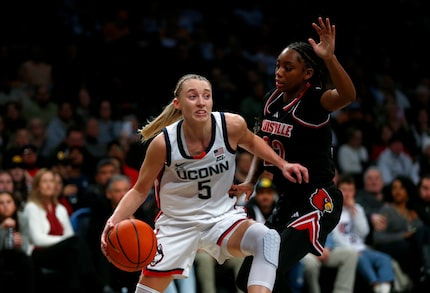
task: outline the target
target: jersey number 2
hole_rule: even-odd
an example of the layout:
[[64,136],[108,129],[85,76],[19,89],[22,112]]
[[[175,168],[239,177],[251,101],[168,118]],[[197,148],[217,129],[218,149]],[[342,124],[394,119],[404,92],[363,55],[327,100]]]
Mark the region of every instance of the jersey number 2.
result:
[[[269,137],[265,136],[264,135],[263,139],[282,159],[285,159],[285,150],[283,145],[280,141],[275,139],[275,140],[270,141]],[[266,161],[264,161],[264,166],[272,166],[274,165]]]

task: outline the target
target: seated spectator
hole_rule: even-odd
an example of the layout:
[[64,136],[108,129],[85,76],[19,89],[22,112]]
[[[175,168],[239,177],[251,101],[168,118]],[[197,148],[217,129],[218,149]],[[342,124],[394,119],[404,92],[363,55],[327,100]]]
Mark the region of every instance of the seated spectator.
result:
[[85,164],[85,168],[84,172],[88,175],[91,176],[95,170],[95,167],[98,161],[96,157],[92,156],[90,152],[88,151],[84,136],[84,133],[80,127],[76,126],[71,126],[67,130],[65,139],[58,145],[54,149],[50,154],[49,158],[53,164],[60,160],[67,159],[70,153],[72,148],[79,148],[83,152]]
[[[1,291],[6,293],[13,292],[34,292],[34,273],[32,259],[26,254],[24,250],[26,246],[24,242],[26,238],[23,237],[19,229],[18,218],[18,203],[10,191],[0,191],[0,273]],[[8,233],[8,229],[12,229],[13,232],[11,241],[7,247],[6,237],[9,237]]]
[[373,229],[381,230],[386,228],[386,219],[384,215],[380,214],[380,210],[385,203],[384,194],[384,184],[381,172],[377,166],[371,166],[364,172],[363,179],[363,188],[357,190],[355,198],[356,203],[360,204],[363,208],[366,214],[367,219],[369,223],[370,232],[367,237],[366,242],[369,246],[373,244],[372,234],[373,236]]
[[30,140],[30,144],[36,147],[36,148],[38,152],[38,157],[44,162],[48,161],[46,160],[48,159],[44,156],[48,153],[45,150],[45,145],[46,147],[47,143],[46,129],[42,119],[39,116],[28,121],[27,128],[29,131],[31,136]]
[[4,170],[0,170],[0,190],[2,191],[6,191],[12,193],[14,192],[14,188],[13,181],[12,177],[8,171]]
[[346,142],[340,145],[338,149],[337,156],[337,160],[339,168],[340,173],[353,175],[356,181],[359,188],[363,187],[362,186],[362,177],[365,170],[370,162],[369,156],[367,148],[363,145],[363,133],[361,129],[353,127],[347,130],[347,138]]
[[85,125],[83,126],[85,139],[85,144],[88,151],[92,156],[98,160],[107,155],[107,148],[106,143],[100,142],[99,139],[100,130],[99,126],[99,122],[97,118],[90,116],[85,121]]
[[8,157],[5,166],[6,171],[10,174],[13,182],[13,193],[15,198],[19,201],[20,205],[26,202],[28,197],[29,190],[31,189],[32,177],[24,168],[23,163],[23,158],[19,155],[15,155],[11,157]]
[[66,140],[68,133],[69,129],[73,127],[77,127],[74,114],[74,109],[73,104],[69,101],[63,101],[58,104],[58,110],[56,116],[51,119],[48,123],[46,127],[46,135],[47,139],[46,144],[47,151],[50,152],[54,151],[60,144]]
[[418,166],[414,162],[410,155],[405,152],[403,142],[400,136],[395,134],[391,138],[389,142],[389,146],[381,153],[377,161],[377,165],[381,171],[383,180],[385,185],[389,185],[393,180],[397,176],[402,175],[410,178],[413,182],[413,183],[417,184],[419,180],[419,173]]
[[[417,212],[418,216],[424,224],[426,232],[421,236],[428,237],[430,234],[428,231],[430,228],[430,174],[426,174],[421,177],[418,186],[418,198],[413,205],[413,209]],[[425,260],[430,259],[430,239],[423,239],[423,259]],[[425,262],[422,271],[424,278],[430,282],[430,260],[429,262]]]
[[389,255],[380,251],[373,249],[365,244],[366,237],[370,230],[368,222],[363,207],[359,204],[355,202],[356,185],[353,177],[349,175],[341,175],[337,181],[337,186],[342,193],[344,198],[341,216],[339,222],[332,232],[335,246],[342,247],[347,247],[355,249],[358,253],[357,271],[374,291],[376,293],[390,293],[392,285],[394,281],[394,273],[391,258]]
[[22,157],[23,165],[24,168],[31,177],[32,177],[36,174],[40,167],[44,166],[44,162],[42,162],[39,158],[38,151],[37,147],[31,144],[30,144],[23,146],[20,151],[20,156]]
[[380,213],[385,215],[387,219],[387,224],[386,229],[380,230],[375,229],[373,233],[374,247],[378,250],[382,251],[388,254],[398,262],[401,268],[410,278],[417,288],[420,285],[421,269],[425,264],[426,260],[423,259],[422,249],[424,237],[420,236],[426,231],[423,229],[424,223],[418,216],[417,212],[411,208],[412,204],[412,200],[416,197],[417,191],[416,187],[409,177],[403,176],[398,176],[391,183],[387,191],[387,203],[381,208]]
[[377,131],[378,135],[376,138],[376,140],[371,143],[370,150],[370,162],[373,163],[377,162],[381,153],[388,148],[390,140],[393,135],[394,132],[392,128],[387,124],[383,124],[377,128]]
[[419,168],[419,175],[422,176],[430,173],[430,138],[427,138],[423,140],[423,144],[420,152],[417,157],[417,161]]
[[107,157],[109,157],[115,159],[118,163],[118,169],[121,170],[121,173],[124,174],[130,178],[131,184],[132,185],[134,185],[137,180],[139,174],[139,170],[134,168],[127,164],[126,159],[127,152],[121,144],[119,140],[114,140],[107,144]]
[[320,257],[313,254],[309,253],[301,260],[304,266],[304,272],[305,282],[308,293],[318,293],[323,292],[319,281],[321,269],[323,267],[332,268],[336,268],[336,274],[333,286],[333,292],[353,292],[356,274],[356,270],[358,258],[358,254],[357,251],[349,247],[335,247],[332,233],[330,233],[327,238],[323,253]]
[[75,235],[66,209],[63,205],[59,203],[56,194],[56,190],[54,174],[51,170],[43,168],[38,171],[34,178],[29,198],[20,217],[20,228],[24,235],[28,236],[28,244],[25,251],[32,257],[35,268],[47,268],[59,271],[62,275],[64,292],[90,292],[94,293],[101,292],[101,286],[94,267],[87,244],[82,239]]
[[[100,247],[100,237],[106,221],[111,215],[113,211],[127,191],[131,188],[130,180],[126,175],[120,174],[116,174],[111,176],[106,185],[104,196],[101,198],[96,198],[90,207],[91,209],[91,216],[89,222],[88,231],[86,234],[88,243],[91,249],[91,254],[96,266],[97,273],[103,281],[103,286],[119,292],[123,288],[127,288],[129,292],[134,292],[136,285],[136,281],[141,273],[139,272],[130,273],[122,271],[111,264],[102,253]],[[134,216],[143,221],[143,210],[139,209]]]

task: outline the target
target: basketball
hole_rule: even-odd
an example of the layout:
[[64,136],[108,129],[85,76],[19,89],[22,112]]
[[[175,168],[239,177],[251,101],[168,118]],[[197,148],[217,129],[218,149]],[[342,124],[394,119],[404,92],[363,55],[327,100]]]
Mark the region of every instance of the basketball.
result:
[[143,221],[134,219],[127,219],[118,223],[108,232],[107,239],[107,253],[113,264],[118,268],[124,271],[133,272],[141,270],[149,264],[153,259],[157,250],[157,240],[153,228]]

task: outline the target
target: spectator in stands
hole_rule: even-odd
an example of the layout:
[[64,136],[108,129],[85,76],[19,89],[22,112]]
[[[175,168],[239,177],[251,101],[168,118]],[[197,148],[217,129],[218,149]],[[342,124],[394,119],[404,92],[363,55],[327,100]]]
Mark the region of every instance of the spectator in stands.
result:
[[[25,251],[26,245],[22,242],[27,239],[21,235],[18,220],[18,214],[19,204],[10,191],[1,190],[0,193],[0,272],[1,292],[35,292],[34,287],[35,283],[34,276],[34,270],[32,261]],[[8,230],[10,227],[13,231],[12,246],[6,246],[6,239],[8,236]]]
[[52,119],[57,116],[58,111],[58,107],[57,103],[53,99],[52,94],[52,90],[46,85],[42,84],[35,87],[34,92],[30,98],[23,101],[23,110],[22,108],[23,116],[29,121],[34,118],[38,117],[42,119],[45,126],[47,126]]
[[31,138],[30,139],[30,144],[35,146],[37,148],[38,152],[38,156],[42,161],[46,162],[47,160],[47,153],[45,149],[47,143],[46,128],[41,118],[37,117],[32,119],[28,121],[27,128],[29,130]]
[[356,270],[358,259],[358,255],[357,251],[349,247],[335,247],[332,233],[330,233],[327,238],[323,253],[321,256],[317,256],[309,252],[302,260],[304,267],[305,286],[309,293],[318,293],[323,292],[320,283],[320,272],[323,267],[332,268],[336,268],[336,274],[333,286],[333,293],[349,292],[353,292],[356,274]]
[[78,147],[70,147],[64,153],[64,158],[58,162],[54,169],[58,170],[63,179],[64,187],[64,194],[73,210],[74,212],[80,208],[89,206],[90,202],[86,195],[87,189],[90,183],[91,175],[87,174],[87,163],[84,148]]
[[111,141],[120,137],[122,124],[120,120],[118,120],[115,114],[116,112],[112,105],[111,101],[104,99],[100,101],[98,109],[97,115],[99,126],[100,131],[99,136],[99,143],[108,143]]
[[363,188],[357,190],[355,198],[356,203],[360,204],[363,208],[366,214],[368,221],[370,230],[371,230],[367,237],[366,242],[367,244],[372,245],[373,243],[372,234],[373,236],[373,229],[380,230],[386,229],[387,220],[385,216],[380,213],[380,209],[381,209],[385,202],[384,193],[384,184],[381,172],[377,166],[371,166],[364,172],[363,179],[364,184]]
[[107,148],[106,143],[102,143],[99,138],[100,134],[99,120],[94,117],[89,117],[84,123],[84,128],[85,144],[88,151],[94,158],[99,159],[107,155]]
[[30,144],[31,136],[29,130],[25,127],[16,130],[11,136],[9,140],[8,144],[5,149],[4,155],[4,159],[6,163],[11,158],[16,155],[20,155],[21,153],[22,148],[26,145]]
[[386,229],[380,230],[374,229],[373,234],[374,247],[378,250],[382,251],[388,254],[398,262],[401,268],[410,278],[416,286],[420,284],[420,279],[421,269],[424,264],[422,252],[423,244],[421,235],[424,223],[418,216],[416,211],[412,209],[413,200],[417,195],[417,188],[411,179],[406,176],[398,176],[392,181],[387,190],[386,204],[381,208],[380,213],[384,215],[387,219],[387,224]]
[[355,202],[356,187],[354,179],[351,175],[342,175],[338,177],[337,186],[342,191],[343,197],[343,207],[341,217],[339,222],[332,233],[335,246],[342,247],[347,247],[357,250],[358,256],[357,271],[375,293],[390,293],[392,285],[394,281],[394,273],[391,258],[388,254],[374,249],[366,245],[366,238],[370,230],[368,221],[363,207],[359,204]]
[[358,187],[361,188],[362,186],[362,178],[364,171],[370,163],[369,158],[368,150],[363,144],[363,131],[358,128],[353,127],[348,129],[346,134],[347,138],[346,142],[340,145],[338,149],[337,156],[337,160],[340,173],[349,174],[355,178]]
[[[127,191],[129,190],[131,186],[129,178],[122,174],[115,174],[110,177],[106,185],[105,192],[102,197],[95,199],[91,206],[90,205],[91,213],[87,234],[87,240],[91,249],[91,253],[96,267],[97,273],[100,276],[104,283],[104,287],[109,287],[117,292],[120,292],[121,288],[127,288],[129,292],[134,292],[136,285],[136,281],[141,273],[139,272],[130,273],[122,271],[111,264],[102,253],[100,249],[100,236],[104,227],[104,224]],[[139,209],[134,215],[135,218],[143,220],[143,210]]]
[[22,113],[22,106],[20,102],[16,101],[8,101],[4,106],[3,112],[4,122],[7,126],[7,132],[9,136],[13,134],[16,130],[27,127],[27,119]]
[[37,147],[31,144],[30,144],[23,146],[21,150],[19,155],[20,155],[22,159],[23,167],[31,177],[35,177],[34,176],[41,167],[45,167],[45,162],[42,161],[39,157],[38,151]]
[[87,244],[79,237],[75,235],[66,209],[58,200],[56,193],[56,186],[54,174],[51,170],[43,168],[38,171],[34,178],[30,195],[19,220],[20,228],[23,234],[28,236],[29,245],[26,247],[26,251],[31,257],[36,268],[44,267],[57,270],[61,272],[64,279],[64,292],[101,292],[100,280],[98,278],[90,254]]
[[48,153],[54,151],[56,147],[62,143],[67,137],[68,131],[71,127],[76,126],[76,124],[73,104],[69,101],[62,101],[58,106],[58,111],[54,117],[48,122],[46,128],[47,144],[46,146]]
[[0,190],[2,191],[6,191],[12,193],[14,192],[14,186],[12,177],[8,171],[0,169]]
[[87,190],[87,196],[91,197],[90,201],[97,198],[97,197],[102,198],[104,197],[106,187],[111,177],[116,174],[121,174],[121,170],[119,170],[115,161],[110,158],[103,158],[97,162],[96,169],[91,180],[90,179],[90,184]]
[[22,157],[19,155],[15,155],[6,159],[8,159],[5,165],[5,170],[11,175],[13,183],[13,193],[16,198],[21,204],[26,202],[28,197],[29,192],[31,188],[32,180],[32,176],[24,169]]
[[387,124],[382,124],[384,125],[378,126],[376,131],[377,133],[376,140],[371,143],[370,148],[370,160],[372,164],[376,163],[379,158],[380,154],[386,149],[388,148],[390,141],[391,137],[393,136],[394,132],[391,127]]
[[419,170],[419,175],[421,176],[425,176],[425,175],[430,173],[430,139],[426,138],[421,142],[423,143],[421,151],[417,157],[417,161]]
[[383,151],[380,155],[377,161],[377,165],[381,171],[383,180],[385,185],[389,185],[393,180],[396,176],[403,175],[410,178],[416,185],[419,180],[419,171],[417,166],[414,162],[412,158],[404,151],[404,145],[401,137],[397,135],[393,135],[390,140],[388,148]]
[[84,172],[89,176],[93,176],[98,159],[95,157],[88,151],[83,130],[79,126],[73,125],[67,129],[66,136],[62,142],[54,148],[49,157],[52,162],[55,162],[69,157],[70,152],[72,148],[77,148],[81,149],[84,155],[85,168]]
[[120,169],[121,173],[122,173],[128,176],[131,181],[131,185],[134,185],[137,180],[139,174],[139,170],[134,168],[127,164],[126,159],[126,154],[127,156],[126,150],[125,150],[123,145],[121,144],[119,140],[112,140],[107,146],[107,156],[111,158],[116,159],[119,165],[118,164],[118,169]]
[[[430,221],[430,174],[426,174],[420,177],[420,181],[418,185],[418,197],[417,201],[413,204],[413,208],[417,213],[419,217],[422,221],[424,223],[425,231],[420,237],[429,237]],[[422,251],[423,253],[423,259],[427,262],[424,262],[423,267],[421,271],[425,280],[429,285],[430,279],[430,239],[422,239],[423,243]]]

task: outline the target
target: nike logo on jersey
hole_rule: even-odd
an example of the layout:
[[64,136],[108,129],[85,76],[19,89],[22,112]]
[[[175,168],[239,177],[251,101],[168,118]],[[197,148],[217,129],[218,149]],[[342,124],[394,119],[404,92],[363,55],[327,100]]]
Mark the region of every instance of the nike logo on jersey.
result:
[[180,167],[186,164],[185,162],[183,163],[175,163],[175,167]]

